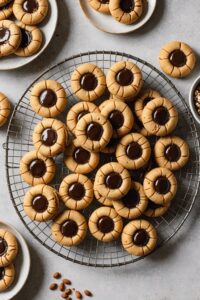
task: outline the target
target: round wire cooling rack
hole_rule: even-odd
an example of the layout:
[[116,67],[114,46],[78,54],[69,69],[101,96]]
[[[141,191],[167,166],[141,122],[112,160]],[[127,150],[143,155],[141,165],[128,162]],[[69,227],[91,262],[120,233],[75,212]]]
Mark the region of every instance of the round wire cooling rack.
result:
[[[25,92],[16,106],[13,113],[9,126],[7,134],[6,151],[6,161],[7,179],[10,193],[13,204],[21,220],[34,237],[37,240],[48,249],[60,256],[71,261],[84,265],[100,267],[106,267],[119,266],[135,262],[143,258],[130,255],[123,249],[119,239],[113,242],[107,243],[100,242],[94,239],[89,233],[83,243],[78,246],[69,248],[60,245],[53,240],[50,229],[51,222],[38,223],[30,220],[26,215],[23,209],[23,198],[29,186],[22,181],[19,170],[19,165],[21,157],[27,152],[33,149],[32,140],[33,127],[42,119],[32,111],[29,101],[30,92],[32,85],[38,81],[45,79],[53,79],[58,81],[65,87],[68,97],[67,111],[77,100],[70,89],[70,78],[73,71],[77,66],[83,63],[93,63],[98,65],[106,73],[112,64],[118,61],[125,60],[131,61],[138,65],[143,73],[144,83],[144,87],[158,90],[164,96],[170,99],[176,106],[179,112],[179,123],[175,133],[187,141],[191,150],[190,160],[186,167],[176,173],[178,184],[178,192],[169,210],[164,216],[156,218],[152,218],[151,221],[156,228],[159,236],[157,249],[171,239],[181,227],[188,216],[191,210],[195,200],[199,185],[200,173],[200,167],[199,163],[200,159],[199,138],[192,116],[183,98],[171,81],[158,70],[150,64],[136,57],[122,53],[109,51],[97,51],[80,54],[73,56],[50,68],[34,81]],[[56,178],[52,184],[57,189],[63,177],[68,174],[68,171],[62,162],[63,157],[59,156],[55,158],[57,168]],[[83,212],[87,217],[98,204],[95,203]],[[61,119],[65,117],[66,112],[62,114]]]

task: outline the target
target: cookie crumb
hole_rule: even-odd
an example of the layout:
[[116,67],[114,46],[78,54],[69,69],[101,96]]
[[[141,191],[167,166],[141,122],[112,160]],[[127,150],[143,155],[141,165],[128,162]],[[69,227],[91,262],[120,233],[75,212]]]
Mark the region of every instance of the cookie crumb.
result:
[[56,290],[58,286],[56,283],[52,283],[49,287],[50,290]]
[[88,290],[84,290],[84,294],[89,297],[92,297],[93,296],[92,292]]
[[82,293],[81,295],[80,291],[76,291],[75,294],[76,298],[78,299],[82,299]]
[[71,285],[71,281],[69,279],[65,278],[62,280],[64,284],[69,285]]
[[53,275],[54,278],[57,279],[61,278],[61,274],[59,272],[55,272]]

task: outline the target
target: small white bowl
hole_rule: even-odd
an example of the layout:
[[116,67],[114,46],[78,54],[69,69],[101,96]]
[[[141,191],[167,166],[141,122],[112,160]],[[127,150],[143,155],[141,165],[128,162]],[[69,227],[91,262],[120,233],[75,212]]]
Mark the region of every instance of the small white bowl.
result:
[[189,99],[189,105],[193,116],[198,124],[200,124],[200,116],[197,111],[197,109],[194,102],[194,95],[195,89],[196,89],[199,84],[200,86],[200,75],[195,81],[192,86],[190,90]]

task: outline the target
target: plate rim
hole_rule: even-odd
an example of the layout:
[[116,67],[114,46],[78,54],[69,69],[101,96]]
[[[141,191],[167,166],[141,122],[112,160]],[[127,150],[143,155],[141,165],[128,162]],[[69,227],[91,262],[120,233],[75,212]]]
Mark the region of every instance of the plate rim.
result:
[[[24,247],[25,247],[26,255],[26,259],[27,273],[22,284],[19,287],[13,294],[9,295],[9,300],[13,299],[22,289],[26,283],[29,275],[30,273],[31,263],[31,259],[29,247],[25,239],[22,235],[14,226],[9,223],[5,222],[1,220],[0,221],[0,225],[3,224],[3,226],[4,226],[11,229],[15,234],[18,239],[18,243],[21,245],[22,242]],[[1,300],[1,295],[4,296],[6,296],[6,291],[5,289],[4,294],[0,294],[0,298]],[[11,293],[12,293],[12,289],[8,291]],[[21,241],[20,243],[19,239],[20,237]],[[23,250],[22,253],[24,253]]]
[[[0,64],[0,71],[3,71],[16,70],[25,66],[31,63],[41,55],[46,49],[49,45],[52,40],[56,30],[58,22],[58,7],[57,0],[51,0],[54,6],[53,8],[55,15],[56,20],[55,25],[55,27],[53,29],[52,34],[50,38],[46,44],[44,44],[44,45],[39,52],[34,55],[29,57],[31,59],[26,62],[22,63],[21,65],[15,66],[14,65],[10,67],[6,67],[6,66],[2,68]],[[27,58],[26,56],[25,58]]]
[[[131,33],[136,31],[143,27],[151,18],[155,11],[157,4],[157,0],[154,0],[155,2],[153,9],[149,17],[144,23],[141,20],[141,25],[136,28],[131,29],[124,32],[120,32],[108,31],[103,28],[102,27],[97,25],[88,15],[84,6],[83,2],[87,0],[79,0],[79,4],[84,15],[94,27],[101,31],[105,33],[119,35],[123,35]],[[148,2],[152,0],[146,0]],[[139,24],[140,24],[140,22],[136,23]]]

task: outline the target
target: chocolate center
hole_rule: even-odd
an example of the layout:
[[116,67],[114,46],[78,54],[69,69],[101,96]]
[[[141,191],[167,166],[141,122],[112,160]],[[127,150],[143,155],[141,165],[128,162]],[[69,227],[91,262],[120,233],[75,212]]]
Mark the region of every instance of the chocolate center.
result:
[[105,4],[109,4],[109,0],[99,0],[100,3]]
[[78,231],[78,226],[76,222],[72,220],[66,220],[61,226],[61,231],[62,235],[64,235],[66,237],[72,237],[76,235]]
[[115,110],[111,112],[108,118],[111,123],[113,128],[116,129],[118,129],[123,126],[124,122],[124,118],[123,114],[119,111],[117,110]]
[[48,201],[46,197],[42,195],[37,195],[37,196],[33,198],[32,202],[32,206],[35,211],[39,213],[42,213],[47,210],[48,206]]
[[56,143],[57,139],[57,134],[55,130],[51,128],[48,128],[44,129],[44,130],[41,135],[41,140],[43,145],[44,144],[46,146],[52,146]]
[[101,125],[95,122],[91,122],[87,127],[86,131],[87,135],[88,138],[93,141],[99,141],[101,138],[103,133],[103,129]]
[[6,43],[6,41],[7,43],[10,37],[10,30],[6,28],[2,27],[0,29],[0,45],[2,45]]
[[137,246],[142,247],[148,244],[149,240],[149,235],[146,230],[142,229],[140,229],[136,231],[133,236],[133,243]]
[[127,86],[131,84],[133,82],[134,78],[133,73],[128,69],[125,68],[121,70],[116,74],[116,81],[122,86]]
[[168,179],[164,176],[161,176],[157,178],[154,183],[154,187],[156,192],[160,194],[167,194],[170,190],[171,185]]
[[156,123],[160,125],[165,125],[169,120],[169,114],[168,109],[163,106],[159,106],[161,107],[157,107],[154,111],[153,114],[153,118]]
[[147,210],[150,209],[154,210],[159,208],[162,207],[161,205],[157,204],[154,202],[149,200],[148,203]]
[[21,42],[19,48],[25,48],[30,44],[32,40],[32,36],[31,32],[26,30],[22,28],[20,28],[21,32],[21,38],[22,36]]
[[125,13],[129,13],[134,10],[135,4],[134,0],[120,0],[120,7]]
[[100,218],[99,219],[97,225],[99,230],[103,233],[105,234],[110,232],[114,230],[114,224],[113,220],[109,217],[108,216],[104,216]]
[[182,67],[186,65],[187,59],[187,58],[184,52],[179,49],[177,49],[170,53],[169,59],[172,65],[176,67]]
[[139,204],[140,200],[140,198],[138,192],[133,189],[131,189],[123,198],[122,200],[124,205],[126,205],[124,206],[130,209],[134,208]]
[[42,91],[39,97],[40,102],[42,106],[49,108],[55,105],[57,101],[57,97],[54,91],[50,89],[46,89]]
[[85,115],[90,112],[86,110],[84,110],[80,112],[77,116],[77,122]]
[[38,178],[43,177],[46,172],[46,165],[44,161],[40,159],[36,159],[32,161],[31,162],[29,165],[29,170],[33,177]]
[[84,90],[89,91],[95,90],[96,86],[97,88],[98,83],[97,79],[94,74],[90,73],[86,73],[81,76],[80,83],[81,86]]
[[142,149],[140,145],[136,142],[131,142],[133,143],[128,144],[126,148],[126,153],[129,158],[134,160],[140,158],[142,155]]
[[7,246],[8,248],[7,242],[4,240],[6,239],[0,238],[0,257],[1,255],[2,257],[7,250]]
[[115,189],[120,188],[120,187],[122,184],[122,179],[119,173],[115,172],[113,172],[109,173],[108,175],[106,175],[105,179],[105,183],[107,187],[111,189]]
[[170,144],[172,145],[168,145],[165,149],[165,156],[167,159],[168,160],[171,162],[176,162],[180,159],[181,155],[181,152],[179,147],[175,144]]
[[152,100],[155,98],[151,97],[146,97],[143,101],[143,108]]
[[27,13],[31,13],[30,14],[34,12],[38,9],[38,4],[36,0],[26,0],[23,2],[23,6],[22,6],[24,11]]
[[69,186],[68,193],[71,198],[77,200],[81,200],[85,195],[85,190],[84,186],[80,183],[78,182],[74,182],[76,183],[73,183]]
[[75,149],[73,153],[73,159],[79,164],[84,164],[88,163],[88,162],[90,159],[90,152],[80,147],[79,147]]
[[0,280],[2,280],[4,278],[5,274],[5,268],[4,267],[0,267]]

